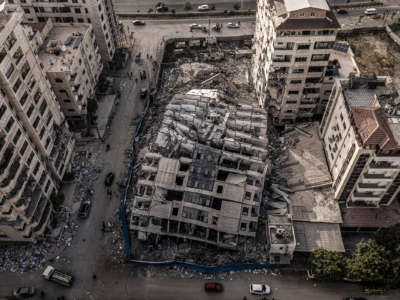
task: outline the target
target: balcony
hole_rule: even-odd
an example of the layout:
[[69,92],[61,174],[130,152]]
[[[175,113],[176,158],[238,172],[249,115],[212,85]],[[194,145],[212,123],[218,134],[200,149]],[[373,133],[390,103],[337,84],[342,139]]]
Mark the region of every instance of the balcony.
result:
[[361,208],[378,208],[379,206],[378,202],[360,201],[348,201],[346,204],[347,207],[352,208],[356,208],[354,207]]
[[382,161],[378,162],[376,161],[374,161],[370,163],[369,167],[372,169],[390,169],[388,170],[399,169],[400,167],[398,165],[390,163],[386,161]]
[[3,175],[4,172],[8,166],[12,157],[14,153],[14,147],[10,144],[5,151],[3,157],[1,158],[0,167],[0,176]]
[[360,192],[363,192],[363,190],[371,190],[371,189],[375,190],[379,190],[383,191],[386,190],[386,186],[379,185],[378,183],[359,183],[358,186],[358,190],[359,188]]
[[372,192],[359,192],[355,191],[352,196],[352,197],[354,200],[363,201],[379,201],[381,197],[380,195],[376,195]]
[[374,179],[387,180],[391,180],[389,181],[393,180],[393,178],[389,176],[385,176],[385,174],[376,174],[364,173],[364,178],[367,179]]

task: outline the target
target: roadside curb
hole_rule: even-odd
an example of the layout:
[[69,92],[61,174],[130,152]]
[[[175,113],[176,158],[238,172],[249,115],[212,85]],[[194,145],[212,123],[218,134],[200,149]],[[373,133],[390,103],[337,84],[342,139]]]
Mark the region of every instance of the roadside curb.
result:
[[223,17],[246,16],[252,16],[256,14],[255,9],[250,11],[233,11],[229,13],[226,13],[222,11],[218,12],[206,13],[192,12],[194,13],[174,13],[176,14],[168,13],[161,13],[163,14],[155,13],[116,13],[121,18],[135,18],[158,19],[177,19],[188,18],[207,17],[205,18],[212,17]]

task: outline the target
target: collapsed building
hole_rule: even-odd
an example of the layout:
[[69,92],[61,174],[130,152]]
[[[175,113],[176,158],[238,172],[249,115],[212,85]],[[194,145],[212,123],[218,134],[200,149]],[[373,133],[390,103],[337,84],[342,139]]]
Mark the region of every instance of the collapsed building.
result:
[[236,249],[244,239],[253,239],[256,235],[265,177],[269,168],[267,145],[267,116],[265,110],[247,105],[230,105],[215,91],[193,91],[183,95],[175,95],[167,106],[157,137],[150,147],[145,149],[144,160],[141,166],[131,209],[130,229],[140,240],[149,240],[163,236],[167,236],[198,241],[230,249]]

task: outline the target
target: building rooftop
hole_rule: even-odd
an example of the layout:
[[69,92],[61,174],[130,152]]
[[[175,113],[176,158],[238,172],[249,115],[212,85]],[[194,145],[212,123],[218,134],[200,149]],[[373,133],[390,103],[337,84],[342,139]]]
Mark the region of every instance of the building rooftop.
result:
[[345,252],[339,224],[331,223],[316,223],[308,222],[294,221],[293,223],[296,240],[296,246],[295,250],[301,252],[311,252],[316,249],[321,248],[332,251]]
[[79,24],[54,24],[53,28],[49,32],[39,53],[40,60],[47,72],[57,72],[69,70],[72,65],[74,58],[79,52],[79,46],[83,39],[85,32],[89,29],[89,25]]
[[337,29],[341,27],[337,20],[333,12],[327,10],[325,18],[288,18],[282,22],[278,27],[277,25],[277,30],[305,30],[326,29]]
[[327,164],[321,140],[318,135],[318,123],[313,124],[310,123],[302,125],[297,125],[295,129],[287,133],[282,137],[287,146],[282,158],[281,173],[284,178],[286,178],[288,187],[294,191],[312,187],[330,184],[332,182],[329,170]]
[[356,228],[360,227],[373,228],[385,228],[390,227],[400,222],[400,203],[396,200],[389,206],[382,206],[378,209],[374,208],[358,208],[356,207],[348,208],[345,204],[341,205],[342,214],[343,220],[343,226],[349,228]]
[[283,0],[285,4],[286,8],[288,12],[294,11],[306,8],[315,8],[328,11],[330,10],[329,6],[325,0]]

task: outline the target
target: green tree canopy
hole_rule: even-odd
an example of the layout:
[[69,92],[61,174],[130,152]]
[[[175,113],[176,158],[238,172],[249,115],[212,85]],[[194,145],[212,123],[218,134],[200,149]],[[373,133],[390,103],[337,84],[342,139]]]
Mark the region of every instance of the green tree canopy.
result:
[[399,253],[400,251],[400,224],[396,224],[396,225],[389,228],[385,228],[379,231],[376,235],[376,241],[387,249],[395,253]]
[[343,255],[341,253],[327,250],[323,249],[317,249],[312,252],[311,259],[311,265],[312,271],[315,277],[320,280],[340,280],[344,277],[345,273],[345,267]]
[[383,283],[391,268],[390,261],[390,251],[386,250],[385,246],[380,245],[374,240],[371,239],[366,242],[361,242],[357,245],[357,249],[355,254],[352,258],[347,260],[347,277],[365,282]]

